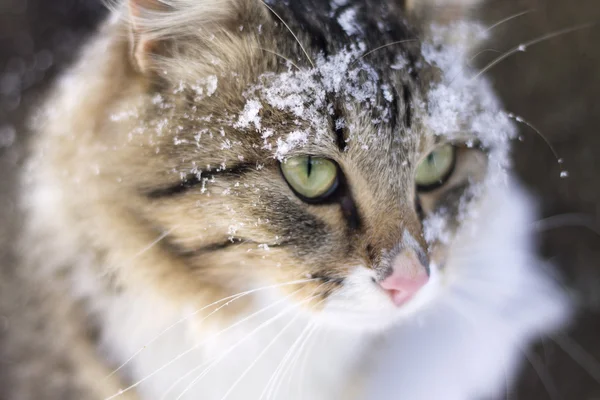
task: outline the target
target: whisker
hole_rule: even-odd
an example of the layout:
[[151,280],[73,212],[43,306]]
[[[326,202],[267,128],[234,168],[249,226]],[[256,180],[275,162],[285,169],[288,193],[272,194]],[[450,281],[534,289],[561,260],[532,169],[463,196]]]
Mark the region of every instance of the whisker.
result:
[[301,290],[300,288],[298,290],[267,306],[259,310],[213,335],[207,339],[180,353],[171,360],[162,366],[126,388],[107,398],[104,400],[111,400],[135,388],[172,364],[186,355],[195,350],[207,342],[219,336],[219,335],[248,320],[255,316],[259,315],[285,301]]
[[225,400],[237,386],[241,381],[256,364],[264,355],[268,350],[277,340],[296,320],[301,314],[297,313],[278,333],[264,348],[236,380],[230,387],[228,391],[221,397],[221,400]]
[[[274,397],[278,393],[279,389],[287,370],[291,367],[294,361],[295,353],[294,356],[286,366],[281,371],[278,377],[278,381],[276,380],[273,384],[273,388],[272,393]],[[301,340],[298,338],[294,343],[286,355],[286,359],[288,354],[292,356],[293,350],[297,344]],[[310,331],[315,324],[314,322],[308,326],[304,329],[301,336],[308,330]],[[316,307],[325,301],[324,298],[315,304]],[[271,398],[271,390],[268,397]],[[301,348],[298,349],[301,351]]]
[[176,399],[176,400],[180,400],[183,396],[186,393],[190,390],[205,376],[223,359],[236,348],[247,340],[255,333],[259,331],[263,328],[269,325],[281,317],[287,314],[294,309],[308,301],[312,300],[315,297],[310,297],[305,299],[297,304],[294,304],[288,307],[273,317],[266,321],[261,324],[256,328],[249,333],[243,338],[231,347],[215,360],[192,381]]
[[561,214],[548,217],[535,222],[533,224],[534,229],[541,231],[553,230],[558,228],[571,226],[578,227],[582,227],[587,229],[599,236],[600,236],[600,229],[593,223],[589,220],[595,219],[593,216],[579,213],[568,213],[566,214]]
[[308,357],[312,351],[312,350],[317,342],[318,337],[319,333],[326,331],[322,330],[318,331],[319,325],[315,325],[314,329],[312,330],[307,339],[307,343],[314,335],[314,339],[309,345],[309,346],[304,353],[304,356],[301,361],[300,368],[299,376],[297,381],[298,389],[297,389],[300,394],[299,398],[302,399],[304,398],[304,391],[305,387],[303,386],[303,382],[305,379],[306,373],[306,369]]
[[214,310],[198,322],[201,323],[209,317],[235,301],[243,297],[263,290],[304,283],[315,280],[316,279],[304,279],[302,280],[293,281],[280,284],[276,284],[246,291],[223,298],[194,311],[175,322],[162,331],[145,345],[130,356],[127,360],[105,377],[107,379],[114,375],[130,363],[137,356],[175,327],[208,308],[224,302],[227,302]]
[[531,9],[524,11],[514,14],[499,21],[488,27],[484,32],[488,32],[503,24],[521,16],[528,14],[535,11],[534,9]]
[[595,23],[587,23],[572,27],[563,29],[553,32],[547,34],[523,43],[511,49],[495,59],[487,65],[474,76],[471,80],[475,80],[483,74],[502,61],[512,55],[519,52],[524,52],[527,48],[531,46],[550,39],[566,34],[591,27],[595,25]]
[[[490,48],[486,48],[481,50],[475,54],[468,60],[468,64],[471,64],[473,60],[483,53],[489,52],[502,53],[500,50]],[[453,81],[455,78],[451,80]]]
[[[538,134],[545,142],[552,152],[559,165],[563,165],[563,160],[558,154],[550,142],[541,132],[541,131],[534,126],[529,122],[520,116],[516,115],[513,113],[506,113],[507,117],[527,126]],[[560,171],[560,177],[564,177],[568,176],[568,172],[565,170]]]
[[310,337],[312,332],[316,329],[316,325],[314,323],[312,327],[308,332],[304,339],[300,344],[294,355],[290,361],[289,367],[283,370],[278,384],[275,389],[274,394],[278,393],[280,387],[283,382],[287,373],[288,376],[287,380],[288,384],[288,387],[291,387],[292,382],[291,381],[293,375],[292,372],[300,357],[303,353],[302,352],[307,342]]
[[359,61],[369,55],[377,51],[387,47],[399,44],[410,42],[419,41],[417,40],[419,39],[416,38],[412,39],[408,39],[392,42],[378,47],[363,54],[351,63],[350,62],[349,68],[353,66]]
[[[214,357],[196,366],[173,382],[167,389],[164,393],[161,399],[166,399],[167,395],[181,382],[191,375],[199,369],[204,367],[213,362],[217,357]],[[246,321],[253,316],[258,314],[256,313],[253,314],[237,322],[233,325],[221,331],[200,343],[196,346],[200,346],[213,339],[217,337],[222,333]],[[298,290],[275,303],[278,304],[290,297],[301,290]],[[274,303],[266,308],[261,309],[260,312],[266,311],[267,308],[270,308],[275,305]]]
[[267,4],[263,1],[261,0],[265,7],[269,9],[284,25],[287,29],[292,35],[302,50],[311,65],[313,69],[315,66],[307,51],[306,51],[304,47],[296,35],[291,29],[285,21]]
[[270,395],[266,398],[270,397],[272,385],[275,382],[277,377],[283,366],[291,355],[291,354],[296,347],[299,340],[303,339],[304,335],[306,334],[307,330],[310,331],[310,329],[314,324],[310,323],[302,331],[298,337],[290,347],[276,368],[274,372],[268,381],[267,384],[261,393],[259,400],[262,400],[265,395],[266,394]]
[[550,338],[559,346],[589,374],[596,382],[600,383],[600,363],[575,341],[566,335],[560,335],[560,337],[551,336]]
[[262,47],[258,47],[259,49],[272,54],[279,57],[289,63],[293,66],[298,70],[301,70],[299,69],[301,68],[288,58],[279,53],[276,52],[271,50],[266,49]]

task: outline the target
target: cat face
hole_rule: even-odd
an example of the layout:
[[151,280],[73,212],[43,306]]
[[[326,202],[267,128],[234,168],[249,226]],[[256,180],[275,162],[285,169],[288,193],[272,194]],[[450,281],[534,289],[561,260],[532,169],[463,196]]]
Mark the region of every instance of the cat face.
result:
[[[500,171],[510,129],[484,83],[468,79],[455,56],[466,49],[437,40],[421,41],[418,33],[402,23],[402,11],[383,2],[374,2],[377,12],[362,13],[361,5],[340,8],[327,4],[313,4],[315,19],[308,21],[305,9],[241,1],[216,13],[210,23],[194,13],[203,8],[193,3],[146,13],[138,2],[133,2],[133,56],[137,79],[133,97],[114,102],[105,131],[118,132],[108,156],[97,157],[103,176],[137,199],[122,207],[133,208],[147,228],[166,233],[159,244],[173,264],[184,265],[190,280],[217,286],[229,295],[267,283],[299,282],[281,287],[280,292],[319,315],[349,326],[382,327],[420,308],[437,294],[455,236],[461,229],[461,223],[485,195],[482,185],[491,170]],[[192,27],[171,24],[183,20],[201,25]]]

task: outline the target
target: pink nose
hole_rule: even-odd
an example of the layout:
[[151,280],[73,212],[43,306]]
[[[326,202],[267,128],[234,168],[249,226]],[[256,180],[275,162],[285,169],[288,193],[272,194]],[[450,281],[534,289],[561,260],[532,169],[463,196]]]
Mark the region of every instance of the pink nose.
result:
[[382,288],[388,292],[393,302],[396,306],[401,306],[407,302],[427,283],[429,279],[426,268],[421,263],[413,250],[405,250],[394,259],[392,266],[392,273],[379,283]]

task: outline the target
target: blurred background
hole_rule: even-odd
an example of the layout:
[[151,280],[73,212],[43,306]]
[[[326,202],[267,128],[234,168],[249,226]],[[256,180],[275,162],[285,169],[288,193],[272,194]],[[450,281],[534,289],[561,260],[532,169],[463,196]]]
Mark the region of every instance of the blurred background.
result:
[[[538,224],[540,253],[558,265],[570,292],[581,306],[574,325],[560,337],[541,339],[535,351],[528,355],[529,361],[518,383],[508,394],[509,399],[549,399],[600,400],[600,228],[600,29],[600,0],[487,0],[481,11],[481,18],[489,25],[520,12],[531,11],[495,28],[485,51],[473,59],[474,66],[482,67],[499,54],[532,39],[563,29],[591,23],[595,25],[550,39],[510,56],[488,72],[508,111],[520,116],[538,130],[552,145],[564,163],[560,166],[550,148],[534,130],[521,124],[521,140],[515,142],[515,166],[522,180],[538,196],[543,220]],[[0,301],[0,312],[0,400],[10,391],[10,371],[18,370],[19,346],[37,346],[8,339],[23,328],[44,329],[44,321],[23,321],[16,311],[25,302],[35,307],[36,298],[23,295],[15,269],[17,265],[13,238],[19,225],[15,192],[16,174],[23,162],[28,136],[25,122],[28,111],[38,103],[53,80],[76,56],[82,43],[94,31],[105,12],[100,0],[0,0]],[[68,371],[68,367],[61,364],[60,355],[53,354],[55,364],[42,366],[30,377],[32,385],[47,385],[48,390],[64,391],[64,398],[75,398],[52,377],[51,369]],[[52,349],[38,348],[39,358],[52,353]],[[568,170],[568,176],[560,178],[561,169]]]

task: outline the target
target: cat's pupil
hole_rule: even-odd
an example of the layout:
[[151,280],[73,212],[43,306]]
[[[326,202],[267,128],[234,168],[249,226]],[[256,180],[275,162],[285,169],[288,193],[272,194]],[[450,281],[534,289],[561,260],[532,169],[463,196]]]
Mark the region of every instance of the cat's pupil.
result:
[[312,157],[310,156],[308,156],[307,163],[307,177],[311,178],[310,177],[312,169]]
[[435,159],[433,151],[432,153],[430,153],[427,157],[427,162],[430,164],[435,164]]

